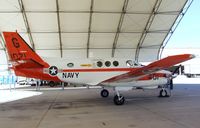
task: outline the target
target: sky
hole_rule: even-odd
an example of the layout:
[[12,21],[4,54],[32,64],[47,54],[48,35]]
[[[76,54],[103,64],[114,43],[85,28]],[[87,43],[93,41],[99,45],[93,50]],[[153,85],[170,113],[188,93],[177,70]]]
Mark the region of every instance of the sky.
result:
[[192,4],[181,21],[177,28],[173,34],[171,38],[167,44],[165,48],[196,48],[194,49],[199,48],[200,50],[200,0],[194,0]]

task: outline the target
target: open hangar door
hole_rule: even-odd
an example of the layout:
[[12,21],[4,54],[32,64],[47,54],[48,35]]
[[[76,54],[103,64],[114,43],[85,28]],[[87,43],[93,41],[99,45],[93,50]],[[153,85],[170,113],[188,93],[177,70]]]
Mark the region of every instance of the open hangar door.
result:
[[[20,34],[39,55],[46,57],[90,58],[101,58],[112,57],[123,58],[127,57],[137,61],[148,62],[159,59],[163,49],[170,37],[192,2],[192,0],[148,0],[150,1],[142,0],[41,0],[0,0],[0,31],[18,31]],[[5,50],[3,38],[1,39],[2,45],[0,48],[3,52]]]

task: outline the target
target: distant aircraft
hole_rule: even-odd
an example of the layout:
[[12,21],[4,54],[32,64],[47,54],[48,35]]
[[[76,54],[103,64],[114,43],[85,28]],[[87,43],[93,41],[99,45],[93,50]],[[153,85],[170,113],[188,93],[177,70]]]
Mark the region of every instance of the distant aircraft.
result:
[[166,97],[170,96],[168,91],[173,88],[172,77],[172,73],[166,70],[170,67],[177,64],[191,59],[195,57],[194,55],[190,54],[185,54],[170,56],[160,60],[153,62],[146,66],[144,66],[129,59],[108,58],[104,59],[70,59],[48,58],[41,58],[23,39],[17,32],[3,32],[4,37],[6,44],[7,51],[9,56],[9,60],[12,64],[12,68],[17,76],[20,76],[50,81],[50,84],[54,84],[54,82],[66,82],[78,84],[90,85],[98,85],[102,86],[101,97],[109,97],[109,91],[103,87],[114,87],[115,95],[113,100],[116,105],[120,105],[124,104],[125,100],[124,96],[120,94],[120,91],[125,90],[150,88],[155,87],[160,87],[160,97]]

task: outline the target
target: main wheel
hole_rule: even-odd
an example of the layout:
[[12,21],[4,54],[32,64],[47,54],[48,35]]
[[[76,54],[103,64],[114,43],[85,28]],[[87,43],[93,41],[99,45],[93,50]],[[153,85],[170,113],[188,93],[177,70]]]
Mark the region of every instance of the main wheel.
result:
[[115,95],[113,100],[116,106],[117,105],[123,105],[125,101],[125,100],[124,96],[120,95],[121,96]]
[[109,96],[109,91],[105,89],[104,88],[101,92],[101,96],[105,98]]
[[51,81],[50,80],[49,85],[50,87],[54,87],[55,86],[55,82]]
[[168,97],[168,95],[167,91],[162,89],[161,91],[160,89],[160,93],[159,97]]

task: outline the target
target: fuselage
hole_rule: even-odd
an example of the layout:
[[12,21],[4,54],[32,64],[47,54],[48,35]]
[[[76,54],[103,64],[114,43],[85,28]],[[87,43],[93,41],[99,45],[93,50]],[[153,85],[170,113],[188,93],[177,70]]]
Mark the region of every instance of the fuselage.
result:
[[[170,72],[166,71],[163,70],[153,74],[142,76],[140,78],[134,79],[130,81],[117,83],[109,82],[105,81],[116,76],[118,76],[137,69],[143,67],[141,64],[138,64],[131,60],[132,59],[127,59],[123,58],[123,59],[118,58],[96,59],[67,59],[47,58],[43,58],[43,60],[49,64],[49,66],[45,68],[36,68],[30,69],[32,68],[15,69],[16,74],[18,74],[22,76],[40,79],[45,80],[59,81],[72,83],[90,85],[97,85],[99,84],[113,86],[120,85],[124,85],[124,87],[128,83],[133,85],[134,81],[138,86],[142,83],[145,83],[141,85],[141,86],[145,86],[144,84],[150,84],[155,81],[158,85],[160,81],[162,85],[164,80],[166,84],[167,79],[166,74],[170,75]],[[149,79],[149,83],[147,82]]]

